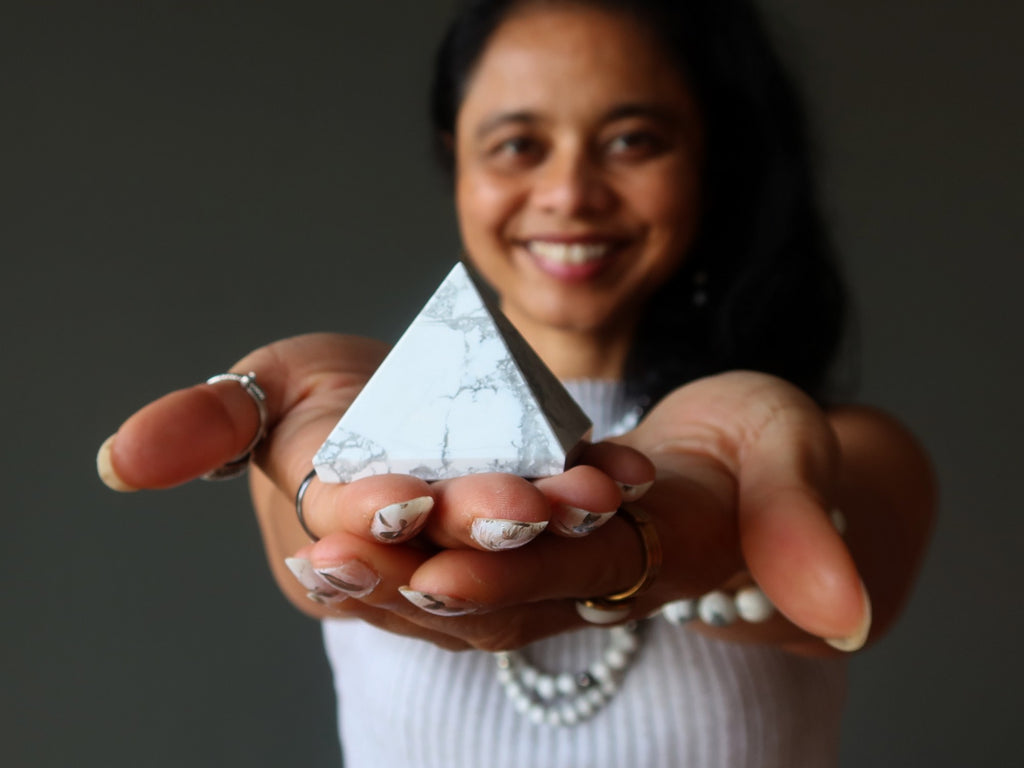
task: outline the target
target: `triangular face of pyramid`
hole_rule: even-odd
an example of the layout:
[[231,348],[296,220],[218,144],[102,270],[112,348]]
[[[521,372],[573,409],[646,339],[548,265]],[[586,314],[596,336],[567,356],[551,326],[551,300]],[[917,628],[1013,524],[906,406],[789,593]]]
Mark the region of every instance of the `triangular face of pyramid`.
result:
[[558,474],[573,463],[575,452],[590,428],[590,421],[560,383],[498,309],[481,294],[464,264],[457,264],[394,347],[314,457],[318,477],[325,482],[349,482],[369,475],[404,472],[430,481],[483,472],[504,472],[532,478]]

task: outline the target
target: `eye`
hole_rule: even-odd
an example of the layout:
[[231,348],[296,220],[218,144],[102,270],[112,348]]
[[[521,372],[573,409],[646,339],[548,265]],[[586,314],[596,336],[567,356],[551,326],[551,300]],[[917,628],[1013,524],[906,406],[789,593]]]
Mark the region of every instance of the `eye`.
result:
[[511,171],[532,166],[543,158],[544,146],[542,142],[530,135],[519,134],[497,140],[486,149],[486,157],[498,169]]
[[540,150],[539,143],[533,137],[520,135],[507,138],[500,141],[491,147],[489,154],[493,157],[500,157],[511,158],[528,156],[532,154],[538,154]]
[[606,142],[605,147],[607,154],[614,158],[630,161],[642,160],[659,155],[667,148],[666,142],[656,133],[644,130],[634,130],[619,133]]
[[503,140],[494,149],[494,153],[498,154],[513,155],[519,155],[526,154],[534,148],[535,144],[533,138],[522,136],[518,136]]

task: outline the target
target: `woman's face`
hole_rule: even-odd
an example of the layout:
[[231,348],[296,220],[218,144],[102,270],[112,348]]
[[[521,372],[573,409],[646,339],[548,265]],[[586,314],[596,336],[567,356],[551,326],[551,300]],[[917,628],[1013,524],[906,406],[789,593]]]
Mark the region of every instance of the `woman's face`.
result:
[[469,83],[456,122],[456,200],[463,242],[473,263],[500,294],[504,311],[529,339],[532,330],[559,329],[603,339],[632,334],[642,302],[677,269],[691,243],[697,222],[701,131],[696,105],[685,79],[645,28],[625,15],[569,4],[552,8],[531,8],[512,15],[495,31]]

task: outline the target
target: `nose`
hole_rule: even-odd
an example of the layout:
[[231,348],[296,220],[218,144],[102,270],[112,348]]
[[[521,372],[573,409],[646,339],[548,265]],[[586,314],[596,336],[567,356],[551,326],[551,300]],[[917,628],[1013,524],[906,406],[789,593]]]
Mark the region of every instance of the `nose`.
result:
[[614,194],[598,163],[582,148],[566,148],[550,153],[536,173],[533,194],[535,204],[546,212],[568,217],[586,217],[607,212],[613,202]]

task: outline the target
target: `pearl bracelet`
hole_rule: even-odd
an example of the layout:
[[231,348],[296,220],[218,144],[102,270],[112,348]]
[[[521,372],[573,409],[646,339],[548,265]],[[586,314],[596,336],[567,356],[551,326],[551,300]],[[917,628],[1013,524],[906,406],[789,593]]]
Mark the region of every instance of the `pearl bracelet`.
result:
[[714,590],[698,598],[678,600],[665,604],[659,611],[664,618],[673,625],[680,626],[697,619],[711,626],[722,627],[731,625],[740,619],[750,623],[758,623],[768,620],[775,612],[774,606],[757,586],[752,585],[739,589],[733,597],[721,590]]
[[[657,612],[673,625],[680,626],[697,619],[708,625],[718,627],[728,626],[741,619],[749,623],[758,623],[768,620],[776,612],[774,606],[760,588],[755,585],[750,585],[739,589],[733,597],[721,590],[714,590],[696,598],[674,601],[666,604]],[[829,511],[829,519],[840,535],[844,534],[847,526],[845,517],[839,509],[834,508]]]

